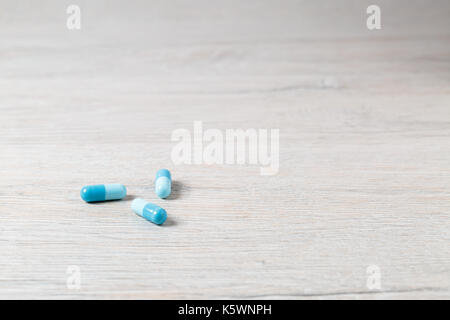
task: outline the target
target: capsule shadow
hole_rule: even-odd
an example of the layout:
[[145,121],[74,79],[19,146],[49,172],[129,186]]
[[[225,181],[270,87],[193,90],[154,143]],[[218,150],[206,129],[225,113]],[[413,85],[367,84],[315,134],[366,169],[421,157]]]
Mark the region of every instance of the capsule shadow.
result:
[[124,201],[131,201],[135,199],[137,197],[133,195],[127,195],[126,197],[121,200]]
[[108,200],[100,201],[90,202],[86,202],[87,204],[92,205],[96,205],[103,204],[107,203],[114,202],[122,201],[124,199],[117,199],[115,200]]
[[111,202],[126,201],[131,201],[135,199],[137,197],[133,195],[127,195],[125,198],[121,199],[106,200],[102,201],[88,202],[85,203],[92,205],[102,204]]
[[181,191],[183,187],[183,183],[179,181],[174,180],[173,182],[172,180],[171,193],[165,200],[173,200],[181,198]]
[[176,226],[178,223],[176,221],[169,217],[167,217],[166,221],[161,225],[159,226],[162,227],[169,227]]

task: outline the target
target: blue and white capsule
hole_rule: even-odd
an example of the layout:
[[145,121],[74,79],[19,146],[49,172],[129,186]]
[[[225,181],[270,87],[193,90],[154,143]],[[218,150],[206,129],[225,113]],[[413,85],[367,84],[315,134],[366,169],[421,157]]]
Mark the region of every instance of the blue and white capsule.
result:
[[159,225],[163,224],[167,220],[167,215],[166,211],[162,208],[156,205],[146,201],[142,199],[134,199],[131,206],[133,211],[138,215],[146,219],[147,220]]
[[88,203],[93,202],[97,202],[113,200],[119,200],[125,198],[127,194],[127,190],[125,186],[121,184],[102,184],[98,185],[94,185],[86,186],[82,188],[80,194],[82,199]]
[[161,169],[157,171],[155,181],[155,193],[161,198],[166,198],[170,195],[171,191],[171,181],[172,183],[170,171],[166,169]]

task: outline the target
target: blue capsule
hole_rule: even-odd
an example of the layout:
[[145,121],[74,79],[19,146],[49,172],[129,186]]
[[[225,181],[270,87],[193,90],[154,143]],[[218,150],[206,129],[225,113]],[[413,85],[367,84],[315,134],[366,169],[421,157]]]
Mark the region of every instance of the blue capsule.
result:
[[161,198],[166,198],[170,195],[171,191],[171,175],[169,170],[165,169],[161,169],[157,171],[155,181],[155,193]]
[[156,224],[160,225],[164,223],[167,219],[167,215],[166,211],[162,208],[154,204],[148,202],[142,199],[134,199],[131,206],[133,211],[138,215]]
[[87,202],[97,202],[102,201],[117,200],[122,199],[127,195],[127,190],[125,186],[121,184],[103,184],[101,185],[96,185],[86,186],[82,188],[80,194],[82,199]]

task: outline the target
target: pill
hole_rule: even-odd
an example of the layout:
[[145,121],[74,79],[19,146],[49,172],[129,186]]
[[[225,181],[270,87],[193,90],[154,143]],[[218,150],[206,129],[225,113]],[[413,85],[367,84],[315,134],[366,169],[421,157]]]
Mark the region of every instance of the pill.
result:
[[134,199],[131,206],[133,211],[138,215],[156,224],[161,225],[166,221],[167,215],[166,211],[162,208],[154,204],[148,202],[142,199]]
[[171,175],[169,170],[165,169],[161,169],[157,171],[155,181],[155,193],[161,198],[166,198],[170,195],[171,191]]
[[82,199],[87,202],[97,202],[102,201],[117,200],[122,199],[127,195],[127,190],[125,186],[121,184],[101,184],[99,185],[94,185],[86,186],[82,188],[80,194]]

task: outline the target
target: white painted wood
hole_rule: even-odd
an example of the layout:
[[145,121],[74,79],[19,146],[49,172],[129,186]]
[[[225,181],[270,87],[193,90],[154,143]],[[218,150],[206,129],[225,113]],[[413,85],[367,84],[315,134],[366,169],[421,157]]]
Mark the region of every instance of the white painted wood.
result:
[[[82,9],[82,31],[68,31],[65,26],[67,1],[24,2],[1,1],[0,29],[0,298],[281,298],[394,299],[450,298],[450,33],[448,1],[379,1],[382,11],[382,31],[367,31],[365,24],[367,1],[179,1],[175,2],[117,1],[78,2]],[[174,143],[169,139],[176,128],[192,129],[193,121],[202,120],[205,129],[280,128],[280,172],[273,177],[260,176],[258,166],[216,165],[172,165],[170,155]],[[116,182],[127,185],[130,195],[123,201],[89,205],[82,202],[78,192],[84,184]],[[132,198],[141,196],[166,208],[170,218],[162,228],[147,222],[130,211]],[[173,196],[167,200],[157,199],[153,191],[154,173],[161,167],[170,167],[174,178]],[[373,264],[381,268],[381,290],[368,289],[366,269]],[[81,269],[81,289],[68,289],[66,269],[73,265]]]

